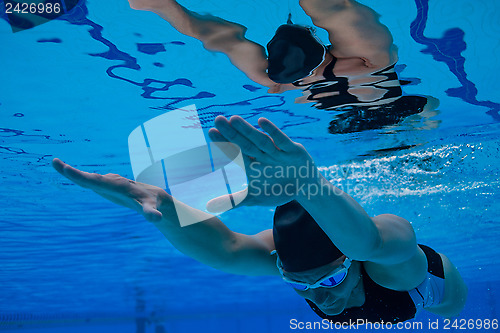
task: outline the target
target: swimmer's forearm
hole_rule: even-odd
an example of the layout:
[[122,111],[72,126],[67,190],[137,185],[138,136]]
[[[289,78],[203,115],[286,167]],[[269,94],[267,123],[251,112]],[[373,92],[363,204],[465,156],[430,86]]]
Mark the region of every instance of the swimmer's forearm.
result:
[[335,12],[340,12],[350,7],[354,4],[357,4],[357,2],[353,0],[300,0],[299,3],[300,5],[308,15],[314,14],[315,15],[326,15],[331,14]]
[[337,247],[347,256],[352,259],[363,260],[369,257],[372,252],[376,249],[380,242],[378,230],[372,219],[365,211],[354,199],[344,192],[334,186],[322,176],[320,175],[305,186],[307,190],[296,197],[296,200],[308,211],[318,224],[332,240]]
[[245,37],[246,27],[236,23],[211,15],[201,15],[186,8],[172,0],[130,0],[132,8],[152,11],[167,21],[179,32],[183,34],[197,39],[201,41],[205,49],[211,51],[224,53],[228,56],[232,64],[239,69],[255,82],[268,87],[272,87],[276,84],[270,80],[267,75],[267,60],[265,50],[261,45],[250,40]]
[[150,11],[157,14],[171,24],[175,29],[181,33],[198,39],[202,36],[200,22],[201,24],[200,16],[184,7],[173,0],[129,0],[130,4],[133,9]]
[[207,214],[177,201],[175,208],[171,201],[161,206],[162,220],[153,224],[157,227],[175,248],[184,254],[202,263],[227,273],[243,275],[271,275],[275,273],[276,268],[273,260],[269,260],[269,253],[275,247],[262,240],[261,233],[254,235],[248,235],[234,232],[227,227],[221,220],[214,216],[197,223],[182,227],[177,216],[181,214],[185,217],[190,215],[194,217]]
[[144,10],[154,12],[168,22],[179,32],[188,36],[198,39],[204,43],[208,42],[213,37],[231,29],[236,30],[241,26],[237,24],[209,14],[202,15],[188,9],[173,0],[129,0],[132,8],[140,10]]
[[199,216],[204,213],[183,203],[177,202],[176,207],[171,200],[170,202],[163,204],[159,210],[162,214],[162,218],[160,221],[153,223],[156,227],[170,242],[175,248],[184,254],[202,263],[221,270],[228,266],[232,258],[232,246],[236,235],[215,216],[201,222],[182,227],[179,221],[178,215],[189,216]]

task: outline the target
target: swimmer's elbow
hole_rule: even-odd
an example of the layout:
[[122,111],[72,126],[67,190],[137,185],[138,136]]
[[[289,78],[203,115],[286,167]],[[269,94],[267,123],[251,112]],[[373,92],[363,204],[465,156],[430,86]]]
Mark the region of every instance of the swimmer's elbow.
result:
[[223,264],[219,269],[228,273],[240,275],[254,276],[275,275],[279,275],[275,262],[275,258],[269,254],[274,248],[274,243],[272,239],[272,230],[269,229],[255,235],[248,235],[235,233],[236,237],[229,243],[226,251],[229,254]]
[[235,25],[231,27],[226,27],[220,30],[214,31],[207,30],[199,31],[195,37],[203,42],[203,47],[209,51],[226,53],[230,53],[236,48],[245,43],[245,29]]
[[374,241],[374,246],[371,257],[369,261],[377,262],[385,264],[397,264],[402,263],[414,257],[417,250],[417,242],[416,235],[410,223],[405,219],[393,214],[383,214],[372,218],[378,230],[377,241]]
[[467,297],[467,286],[464,291],[458,291],[464,294],[460,300],[453,303],[445,304],[441,304],[436,307],[424,308],[427,311],[440,316],[444,317],[448,319],[459,316],[464,309]]
[[458,316],[465,307],[468,295],[468,288],[457,269],[445,255],[440,254],[443,263],[445,278],[445,286],[443,300],[440,304],[424,309],[430,312],[444,317],[449,318]]

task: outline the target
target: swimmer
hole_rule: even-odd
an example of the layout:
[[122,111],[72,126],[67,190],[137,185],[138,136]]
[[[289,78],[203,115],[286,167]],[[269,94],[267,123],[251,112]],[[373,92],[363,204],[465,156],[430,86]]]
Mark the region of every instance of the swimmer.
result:
[[430,96],[404,96],[395,67],[398,60],[398,52],[389,29],[379,21],[379,15],[371,8],[352,0],[300,0],[299,4],[315,25],[327,31],[330,45],[325,45],[314,35],[314,28],[293,24],[290,14],[287,24],[281,25],[267,45],[267,51],[262,45],[245,38],[247,27],[212,15],[201,15],[189,10],[173,0],[129,0],[130,6],[134,9],[154,12],[171,24],[178,32],[200,40],[206,50],[224,53],[233,64],[255,82],[268,88],[268,93],[275,94],[297,89],[302,90],[302,96],[295,99],[295,103],[312,103],[315,108],[327,110],[346,111],[341,118],[334,120],[329,128],[329,133],[347,133],[390,126],[411,115],[419,114],[426,123],[433,123],[428,117],[439,104],[438,100]]
[[357,75],[377,71],[394,64],[397,60],[397,50],[393,43],[392,36],[387,28],[378,21],[378,14],[371,9],[355,1],[343,0],[301,0],[300,5],[316,26],[325,29],[329,35],[329,40],[332,46],[327,49],[315,37],[310,29],[291,24],[282,25],[268,46],[270,59],[269,64],[264,47],[246,38],[246,27],[211,15],[201,15],[189,10],[173,0],[129,0],[130,6],[134,9],[154,12],[171,24],[180,33],[200,40],[207,50],[225,53],[234,65],[247,75],[251,80],[269,88],[269,93],[277,93],[297,88],[291,83],[301,79],[310,83],[321,75],[326,66],[334,62],[333,70],[336,75]]
[[[248,180],[261,179],[246,190],[232,194],[235,202],[243,201],[237,206],[277,206],[272,227],[254,235],[233,232],[215,216],[201,222],[184,227],[180,226],[177,214],[179,208],[185,214],[198,216],[199,211],[186,205],[174,205],[172,197],[164,190],[154,186],[133,181],[114,174],[103,175],[81,171],[57,159],[53,159],[53,166],[61,174],[78,185],[92,190],[106,199],[136,211],[152,222],[178,250],[204,264],[228,273],[246,275],[277,275],[303,298],[319,316],[336,322],[363,319],[373,322],[400,322],[413,318],[420,309],[446,317],[457,316],[466,304],[467,288],[458,271],[446,256],[418,243],[412,225],[404,218],[391,214],[386,214],[370,217],[352,197],[335,187],[318,172],[311,172],[303,177],[294,177],[292,172],[273,178],[271,170],[282,168],[316,168],[313,159],[302,145],[293,141],[269,120],[261,117],[258,122],[262,132],[237,115],[228,119],[219,115],[208,134],[213,142],[230,142],[241,147]],[[280,186],[286,190],[275,196],[257,187],[265,181],[271,186]],[[220,197],[207,202],[208,211],[218,211],[228,198]],[[265,167],[268,171],[265,177],[262,171]]]

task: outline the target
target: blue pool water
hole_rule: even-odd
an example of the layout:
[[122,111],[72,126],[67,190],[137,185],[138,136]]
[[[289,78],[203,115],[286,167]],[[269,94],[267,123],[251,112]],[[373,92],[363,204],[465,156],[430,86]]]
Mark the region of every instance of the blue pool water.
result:
[[[499,186],[500,99],[497,75],[500,71],[500,3],[494,1],[446,0],[361,1],[381,14],[381,20],[390,30],[399,49],[398,73],[409,83],[403,87],[405,94],[431,95],[441,102],[437,110],[424,116],[411,116],[396,125],[349,134],[328,134],[328,125],[336,114],[293,102],[297,91],[272,96],[233,67],[223,55],[206,52],[199,42],[178,33],[163,20],[151,13],[132,11],[126,1],[82,1],[64,17],[14,35],[4,16],[0,25],[0,330],[43,332],[290,332],[289,320],[318,321],[306,303],[277,278],[234,276],[217,271],[182,255],[151,225],[136,213],[114,205],[60,177],[49,164],[55,156],[83,170],[102,173],[114,172],[132,178],[126,139],[132,130],[146,121],[170,110],[195,103],[206,131],[217,115],[240,115],[254,124],[261,115],[270,118],[293,139],[304,144],[331,181],[355,197],[371,215],[394,213],[412,222],[419,241],[447,255],[460,271],[469,288],[468,304],[458,319],[473,320],[498,319],[500,250],[498,246]],[[228,1],[200,0],[181,2],[194,11],[210,13],[248,26],[248,38],[265,45],[288,14],[288,4],[278,0]],[[273,209],[256,207],[236,209],[220,216],[232,230],[251,234],[271,227]],[[436,332],[427,325],[439,318],[422,312],[413,320],[424,325],[407,331]],[[297,23],[310,23],[294,0],[289,6]],[[447,331],[440,319],[438,331]],[[326,42],[326,33],[318,32],[319,37]]]

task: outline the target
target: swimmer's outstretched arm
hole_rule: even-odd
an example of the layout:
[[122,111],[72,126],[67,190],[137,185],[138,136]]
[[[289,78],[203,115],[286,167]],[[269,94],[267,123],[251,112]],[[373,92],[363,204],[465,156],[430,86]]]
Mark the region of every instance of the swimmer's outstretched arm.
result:
[[[104,175],[84,172],[74,168],[58,159],[53,159],[53,166],[60,174],[82,187],[89,189],[112,202],[136,211],[144,216],[148,221],[152,222],[179,251],[207,265],[229,273],[247,275],[278,275],[274,258],[268,254],[273,250],[272,240],[268,231],[252,236],[233,232],[216,217],[184,227],[180,227],[176,212],[170,195],[160,188],[130,180],[115,174],[108,174]],[[200,214],[197,210],[184,204],[185,214]]]
[[155,13],[167,21],[179,32],[186,35],[197,39],[201,41],[206,49],[212,51],[221,52],[227,55],[233,64],[255,82],[268,87],[274,87],[276,84],[268,78],[266,70],[267,68],[267,58],[264,48],[260,45],[250,40],[245,37],[246,28],[242,25],[219,18],[208,14],[202,15],[189,10],[179,4],[174,0],[129,0],[130,5],[133,9],[150,11]]
[[[396,284],[402,280],[402,285],[398,285],[393,289],[407,290],[412,289],[424,279],[426,272],[426,263],[424,254],[418,250],[414,232],[409,222],[400,217],[390,214],[386,214],[371,218],[357,202],[347,194],[334,186],[320,174],[311,172],[306,173],[300,170],[316,170],[313,159],[301,144],[294,142],[269,120],[260,117],[258,124],[267,134],[260,131],[238,116],[233,116],[229,121],[220,115],[215,121],[215,128],[208,132],[213,141],[229,141],[239,146],[244,156],[249,186],[247,190],[231,194],[238,203],[238,195],[243,197],[242,205],[279,205],[295,199],[308,211],[333,242],[345,255],[354,260],[363,261],[382,272],[401,276],[394,279]],[[211,210],[217,211],[218,205],[224,202],[219,197],[210,201],[207,207]],[[293,169],[297,171],[294,176]]]

